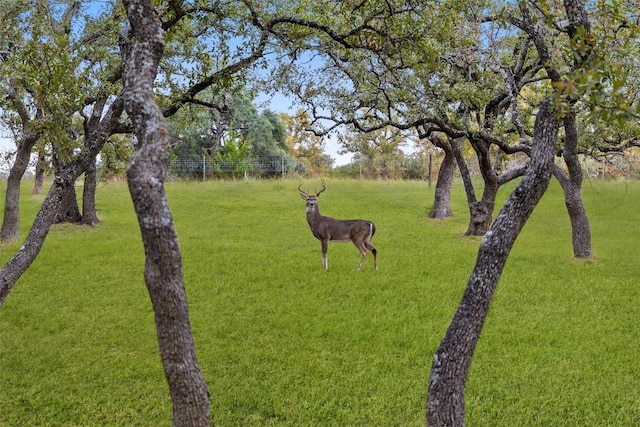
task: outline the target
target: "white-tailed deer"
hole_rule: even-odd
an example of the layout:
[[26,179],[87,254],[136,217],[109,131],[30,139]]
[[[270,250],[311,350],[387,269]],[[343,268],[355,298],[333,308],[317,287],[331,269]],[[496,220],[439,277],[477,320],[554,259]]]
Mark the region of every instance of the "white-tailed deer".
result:
[[371,240],[376,230],[376,228],[373,222],[359,219],[355,220],[341,220],[321,215],[319,211],[317,200],[319,196],[326,188],[322,179],[322,189],[314,195],[311,195],[301,189],[302,183],[298,188],[301,198],[306,201],[306,215],[307,221],[314,236],[321,241],[323,269],[328,270],[328,264],[327,254],[329,241],[342,242],[353,242],[360,252],[361,256],[357,269],[360,270],[369,251],[373,254],[374,260],[374,269],[378,270],[377,251]]

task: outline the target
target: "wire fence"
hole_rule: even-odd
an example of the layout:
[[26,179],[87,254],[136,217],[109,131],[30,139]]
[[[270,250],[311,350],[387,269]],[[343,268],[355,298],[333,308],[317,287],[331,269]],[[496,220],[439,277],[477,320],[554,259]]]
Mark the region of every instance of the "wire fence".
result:
[[431,164],[417,159],[391,160],[378,159],[361,161],[332,169],[327,165],[320,170],[315,169],[305,163],[304,159],[297,160],[287,156],[273,156],[254,159],[232,160],[213,160],[209,158],[195,159],[173,159],[170,163],[169,173],[171,177],[178,179],[197,179],[202,180],[213,179],[246,178],[269,178],[324,173],[331,169],[331,173],[354,178],[383,179],[429,179],[439,165],[440,158]]
[[179,178],[204,179],[213,178],[230,178],[253,177],[267,178],[270,177],[283,177],[289,174],[304,174],[306,169],[304,164],[289,157],[285,156],[270,156],[257,159],[231,160],[213,160],[206,158],[199,160],[191,159],[187,160],[181,159],[175,159],[170,162],[169,173],[173,176]]
[[[199,179],[203,180],[212,179],[245,178],[269,178],[311,174],[324,173],[330,169],[328,164],[320,171],[306,164],[303,159],[297,160],[287,156],[273,156],[255,159],[235,160],[212,160],[208,158],[186,160],[182,159],[175,159],[171,161],[169,170],[170,176],[179,179]],[[352,177],[380,179],[428,179],[430,169],[426,162],[406,160],[402,161],[390,160],[367,160],[332,169],[332,173]]]

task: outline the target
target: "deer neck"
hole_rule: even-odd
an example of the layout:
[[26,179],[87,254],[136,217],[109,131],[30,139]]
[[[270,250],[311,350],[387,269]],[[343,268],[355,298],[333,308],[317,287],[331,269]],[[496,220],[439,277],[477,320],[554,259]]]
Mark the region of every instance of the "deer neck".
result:
[[309,224],[312,224],[317,222],[322,216],[319,211],[318,205],[316,204],[315,206],[311,207],[307,207],[306,212],[306,217]]

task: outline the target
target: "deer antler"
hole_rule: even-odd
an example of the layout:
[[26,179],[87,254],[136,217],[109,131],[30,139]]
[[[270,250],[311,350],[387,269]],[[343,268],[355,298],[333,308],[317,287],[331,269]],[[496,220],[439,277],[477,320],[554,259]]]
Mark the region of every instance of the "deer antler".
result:
[[323,178],[321,178],[322,188],[323,186],[322,190],[318,191],[315,196],[317,197],[324,191],[325,191],[326,188],[325,183]]
[[304,192],[301,188],[302,184],[301,182],[298,188],[299,192],[302,194],[303,194],[308,197],[309,195],[305,190]]

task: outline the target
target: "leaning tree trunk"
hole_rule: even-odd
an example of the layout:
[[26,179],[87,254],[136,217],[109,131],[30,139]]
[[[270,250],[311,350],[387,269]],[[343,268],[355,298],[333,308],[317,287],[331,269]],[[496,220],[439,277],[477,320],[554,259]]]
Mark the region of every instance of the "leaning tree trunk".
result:
[[161,28],[149,0],[125,0],[124,3],[133,33],[133,42],[129,52],[125,52],[125,66],[123,75],[125,107],[133,122],[140,147],[131,159],[127,168],[127,177],[130,191],[138,219],[144,245],[146,259],[144,275],[154,312],[161,357],[173,404],[173,422],[175,426],[210,426],[210,407],[208,390],[198,364],[191,329],[183,277],[181,255],[176,232],[163,187],[169,161],[168,134],[163,116],[154,99],[153,84],[164,47],[164,42]]
[[506,202],[493,225],[482,240],[475,266],[459,306],[444,338],[434,356],[429,382],[427,406],[427,426],[465,426],[465,387],[470,364],[499,279],[510,251],[519,233],[548,186],[552,171],[553,157],[553,149],[557,136],[559,123],[547,99],[541,106],[535,122],[530,166],[520,183]]
[[36,217],[29,233],[24,243],[17,252],[10,260],[0,271],[0,307],[2,306],[10,291],[21,276],[28,268],[36,258],[43,244],[51,226],[55,221],[56,215],[59,210],[62,203],[64,193],[69,186],[73,187],[74,178],[68,174],[56,176],[48,193]]
[[90,166],[86,169],[84,176],[83,194],[82,215],[81,223],[87,225],[94,226],[98,224],[99,220],[96,209],[96,193],[97,179],[96,160],[94,159]]

